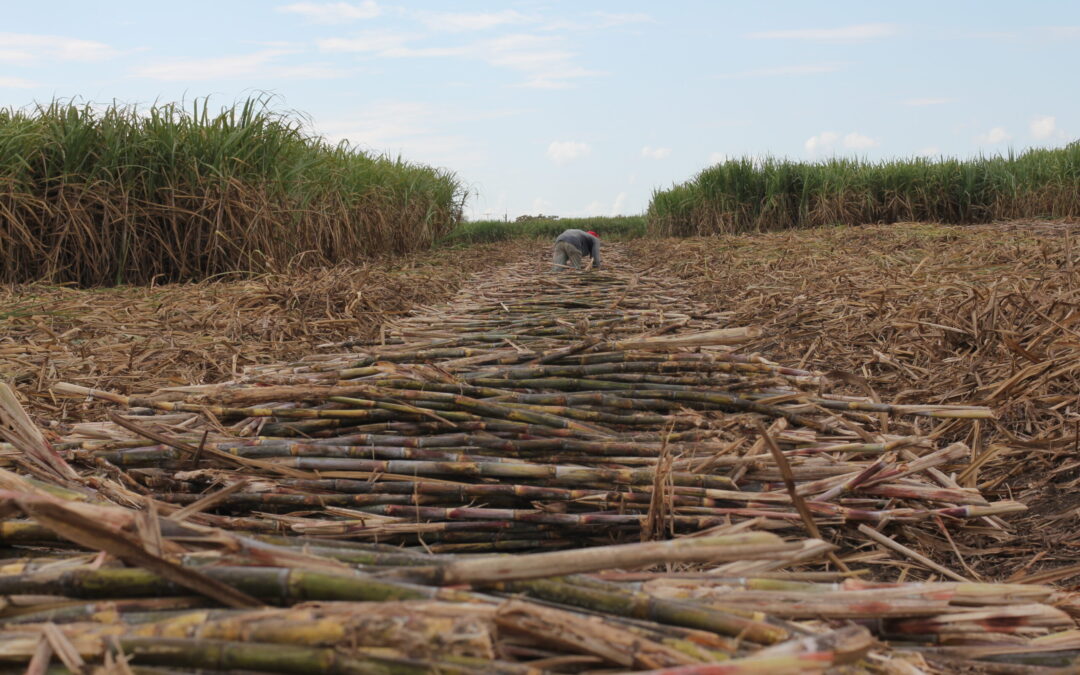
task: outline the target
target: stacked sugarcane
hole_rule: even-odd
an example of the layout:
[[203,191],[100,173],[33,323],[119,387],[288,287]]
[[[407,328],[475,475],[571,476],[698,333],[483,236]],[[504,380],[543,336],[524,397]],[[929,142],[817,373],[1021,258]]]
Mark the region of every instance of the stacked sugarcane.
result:
[[[56,396],[96,397],[127,407],[106,423],[81,425],[49,444],[8,408],[8,460],[17,468],[0,479],[5,510],[0,541],[20,551],[0,576],[0,593],[11,596],[0,638],[0,663],[96,662],[275,672],[496,672],[672,669],[676,672],[714,672],[701,664],[726,663],[730,673],[805,672],[878,657],[871,635],[912,646],[905,653],[912,663],[946,659],[1066,658],[1077,648],[1069,602],[1045,587],[979,584],[915,550],[927,541],[951,541],[950,530],[972,522],[990,536],[1007,528],[999,516],[1024,508],[1016,502],[987,500],[968,484],[970,449],[936,436],[938,419],[990,416],[984,407],[886,405],[858,378],[783,366],[735,349],[755,329],[724,326],[725,317],[689,303],[680,287],[628,269],[615,253],[610,271],[550,276],[530,260],[471,285],[446,307],[429,308],[392,326],[376,344],[337,344],[300,362],[254,369],[232,382],[129,396],[68,385],[56,386]],[[901,577],[948,577],[952,581],[876,584],[857,579],[871,570],[899,569]]]
[[353,351],[319,354],[299,363],[258,368],[232,383],[171,389],[136,398],[61,384],[57,394],[96,396],[128,406],[130,412],[107,425],[83,425],[61,448],[95,464],[114,467],[156,501],[188,507],[217,492],[210,510],[224,527],[435,547],[435,551],[529,550],[692,532],[753,518],[761,527],[867,538],[848,525],[902,523],[932,528],[977,519],[983,527],[1002,528],[995,516],[1024,508],[1013,501],[991,503],[944,472],[971,459],[967,447],[936,442],[932,425],[941,418],[990,416],[985,407],[893,405],[829,390],[833,383],[816,371],[787,367],[733,349],[755,329],[723,326],[724,315],[704,313],[654,276],[621,272],[546,277],[524,262],[465,289],[453,303],[400,321],[378,344],[349,345]]
[[[0,565],[0,672],[43,672],[50,661],[62,662],[72,673],[98,663],[113,672],[146,672],[508,673],[614,671],[750,674],[820,672],[844,663],[870,673],[887,664],[894,672],[926,672],[909,664],[1068,663],[1080,647],[1073,617],[1080,609],[1075,599],[1044,586],[954,582],[870,583],[844,572],[776,572],[775,567],[820,561],[832,547],[820,540],[786,541],[779,536],[734,525],[702,535],[671,540],[506,556],[431,555],[378,544],[289,535],[241,534],[205,524],[206,515],[148,501],[142,510],[105,504],[88,486],[136,499],[124,486],[103,478],[46,483],[0,470],[0,503],[6,513],[35,523],[35,545]],[[694,571],[649,572],[661,565]],[[874,637],[891,642],[889,652]]]

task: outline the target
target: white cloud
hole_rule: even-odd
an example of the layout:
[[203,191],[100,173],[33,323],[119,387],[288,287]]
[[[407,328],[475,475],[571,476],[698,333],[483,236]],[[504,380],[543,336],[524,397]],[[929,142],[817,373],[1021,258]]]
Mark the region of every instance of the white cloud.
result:
[[[436,112],[433,107],[422,103],[399,101],[385,101],[364,107],[349,116],[347,121],[340,121],[328,123],[332,130],[328,135],[334,140],[347,140],[365,146],[374,147],[391,145],[398,139],[428,134],[430,130],[429,125]],[[345,133],[345,127],[353,131]]]
[[663,159],[669,156],[671,152],[671,149],[667,147],[658,147],[644,146],[641,151],[641,155],[646,158],[658,160]]
[[924,106],[939,105],[949,103],[956,100],[952,98],[913,98],[902,101],[904,105],[918,107]]
[[482,146],[463,136],[444,132],[443,125],[462,119],[461,115],[445,107],[410,101],[383,101],[359,108],[343,118],[323,122],[318,125],[330,142],[344,141],[376,154],[402,155],[410,160],[458,168],[481,161],[485,158]]
[[882,23],[872,23],[825,29],[802,29],[766,31],[750,33],[747,37],[755,39],[792,39],[826,41],[845,41],[864,40],[894,36],[898,31],[894,24]]
[[28,51],[16,49],[0,49],[0,63],[28,63],[34,60],[34,56]]
[[561,38],[554,36],[540,36],[525,34],[514,34],[487,41],[479,45],[480,57],[491,65],[516,70],[527,79],[518,86],[542,89],[556,89],[571,88],[573,80],[600,75],[598,71],[589,70],[574,63],[575,55],[563,47]]
[[539,30],[566,32],[586,32],[655,22],[654,18],[649,14],[642,12],[630,12],[626,13],[595,11],[588,15],[577,19],[558,18],[549,20],[545,19],[542,24],[538,26]]
[[329,38],[316,40],[316,44],[320,51],[328,52],[373,53],[384,53],[392,50],[404,48],[405,43],[419,36],[411,34],[374,31],[368,31],[351,38]]
[[30,62],[40,60],[73,61],[99,61],[117,56],[120,52],[106,44],[99,42],[52,35],[8,33],[0,32],[0,62]]
[[379,56],[389,58],[439,58],[465,56],[469,55],[470,51],[468,46],[458,47],[426,47],[416,48],[404,46],[399,46],[388,49],[379,53]]
[[997,144],[1010,140],[1013,137],[1002,127],[994,127],[988,133],[976,137],[976,142],[979,144],[986,144],[990,145]]
[[526,70],[545,67],[566,61],[574,55],[563,49],[557,40],[549,37],[524,34],[512,34],[506,36],[485,41],[476,45],[477,53],[494,65]]
[[1041,32],[1052,38],[1057,39],[1073,40],[1080,37],[1080,26],[1055,26],[1044,28]]
[[243,55],[216,58],[181,60],[146,65],[133,69],[136,75],[156,80],[171,81],[212,80],[251,75],[278,57],[292,52],[281,50],[265,50]]
[[380,15],[381,11],[377,4],[374,0],[364,0],[358,3],[339,2],[327,3],[302,2],[278,7],[277,11],[281,12],[298,14],[315,23],[330,24],[336,24],[360,20],[371,19]]
[[40,86],[39,83],[17,77],[10,77],[0,76],[0,88],[34,88]]
[[455,32],[487,30],[498,26],[528,23],[535,20],[515,10],[504,10],[499,12],[473,13],[431,12],[421,12],[416,15],[431,30]]
[[628,196],[626,192],[620,192],[613,201],[609,215],[614,216],[621,215],[623,211]]
[[551,69],[541,73],[533,74],[527,79],[515,86],[526,88],[555,90],[562,89],[574,88],[573,79],[592,77],[604,74],[599,71],[593,71],[580,67],[570,67],[562,69]]
[[846,149],[858,150],[870,148],[880,144],[877,140],[857,132],[850,132],[842,136],[838,133],[833,131],[825,131],[806,140],[804,144],[805,149],[812,154],[832,151],[838,142]]
[[1008,41],[1014,42],[1024,40],[1028,41],[1043,42],[1049,40],[1064,40],[1071,41],[1080,38],[1080,25],[1059,25],[1057,26],[1048,26],[1021,28],[1013,30],[981,31],[953,31],[943,34],[944,37],[951,37],[955,39],[978,39]]
[[587,205],[581,215],[587,216],[589,217],[603,215],[606,209],[604,204],[598,200],[594,200]]
[[879,145],[878,141],[874,139],[857,132],[850,132],[843,137],[843,147],[850,149],[865,149]]
[[550,201],[540,197],[535,197],[532,203],[531,212],[533,214],[542,214],[552,206]]
[[348,76],[351,71],[323,63],[292,66],[283,66],[272,71],[274,75],[284,78],[323,79],[335,79]]
[[136,76],[162,81],[199,81],[258,76],[281,78],[330,79],[348,76],[349,71],[322,63],[312,64],[281,65],[276,62],[280,57],[296,54],[296,50],[278,49],[269,49],[247,54],[217,58],[182,60],[154,63],[136,68],[132,71]]
[[817,135],[813,136],[805,141],[804,146],[807,151],[814,154],[820,150],[824,151],[831,148],[840,137],[836,132],[829,131],[825,131]]
[[718,79],[726,79],[802,75],[835,72],[846,68],[846,63],[832,62],[834,63],[804,64],[755,69],[733,73],[718,75]]
[[646,13],[641,12],[631,13],[611,13],[598,11],[593,14],[600,19],[599,28],[606,28],[632,24],[649,23],[655,22],[653,17]]
[[317,40],[316,45],[322,51],[326,52],[367,54],[382,58],[437,58],[472,55],[474,51],[471,46],[425,47],[412,47],[407,44],[417,39],[420,35],[375,31],[369,31],[352,38],[330,38]]
[[917,151],[916,155],[923,157],[936,157],[941,155],[940,149],[936,146],[929,146],[921,149]]
[[[470,137],[452,130],[457,124],[498,119],[520,114],[521,110],[490,108],[479,110],[451,105],[399,100],[385,100],[359,107],[336,119],[318,120],[316,126],[329,142],[345,142],[373,154],[401,156],[409,160],[448,168],[466,174],[473,174],[482,166],[490,166],[492,162],[486,142],[481,138]],[[487,210],[471,198],[470,213],[475,215]],[[496,210],[500,218],[506,209],[504,195],[499,198]],[[481,193],[478,199],[482,202],[485,196]]]
[[1056,117],[1052,116],[1039,116],[1032,119],[1029,128],[1031,135],[1038,140],[1044,140],[1052,138],[1066,138],[1065,132],[1057,127],[1056,122]]
[[562,165],[587,156],[591,151],[591,147],[587,144],[583,142],[573,141],[554,141],[549,144],[547,151],[547,156],[557,164]]
[[492,66],[516,71],[526,78],[515,86],[543,89],[562,89],[571,87],[573,80],[601,75],[598,71],[589,70],[575,63],[576,54],[566,49],[562,37],[553,35],[509,34],[461,45],[420,47],[409,44],[423,37],[415,34],[390,33],[374,31],[351,38],[333,38],[316,41],[320,50],[328,52],[346,52],[363,53],[382,58],[435,58],[458,57],[479,60]]

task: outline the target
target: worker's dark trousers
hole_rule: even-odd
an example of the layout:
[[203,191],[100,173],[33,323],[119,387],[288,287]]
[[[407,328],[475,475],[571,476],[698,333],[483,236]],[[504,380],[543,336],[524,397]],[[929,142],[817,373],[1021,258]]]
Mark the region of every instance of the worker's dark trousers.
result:
[[553,261],[553,273],[571,268],[580,270],[582,261],[582,253],[573,245],[567,242],[561,241],[555,243],[552,261]]

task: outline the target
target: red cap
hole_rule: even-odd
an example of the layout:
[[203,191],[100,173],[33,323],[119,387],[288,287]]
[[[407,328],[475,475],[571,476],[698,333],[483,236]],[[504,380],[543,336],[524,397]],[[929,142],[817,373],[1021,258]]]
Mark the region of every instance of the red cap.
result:
[[588,235],[589,234],[597,238],[599,238],[599,235],[594,231],[588,231]]

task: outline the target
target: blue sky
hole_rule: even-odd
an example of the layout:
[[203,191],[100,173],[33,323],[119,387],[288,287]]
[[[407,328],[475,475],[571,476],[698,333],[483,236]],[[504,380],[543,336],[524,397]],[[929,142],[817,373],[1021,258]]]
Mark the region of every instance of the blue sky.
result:
[[189,0],[179,3],[115,0],[94,3],[2,1],[0,32],[0,105],[18,107],[55,97],[142,103],[210,96],[223,104],[263,90],[278,95],[277,105],[309,114],[315,131],[329,138],[454,169],[474,191],[467,210],[473,218],[523,214],[606,215],[642,212],[654,188],[668,186],[727,156],[769,155],[808,159],[847,154],[876,159],[920,154],[965,156],[1064,144],[1080,135],[1080,91],[1076,85],[1080,51],[1080,2],[870,2],[722,1],[616,2],[462,2]]

